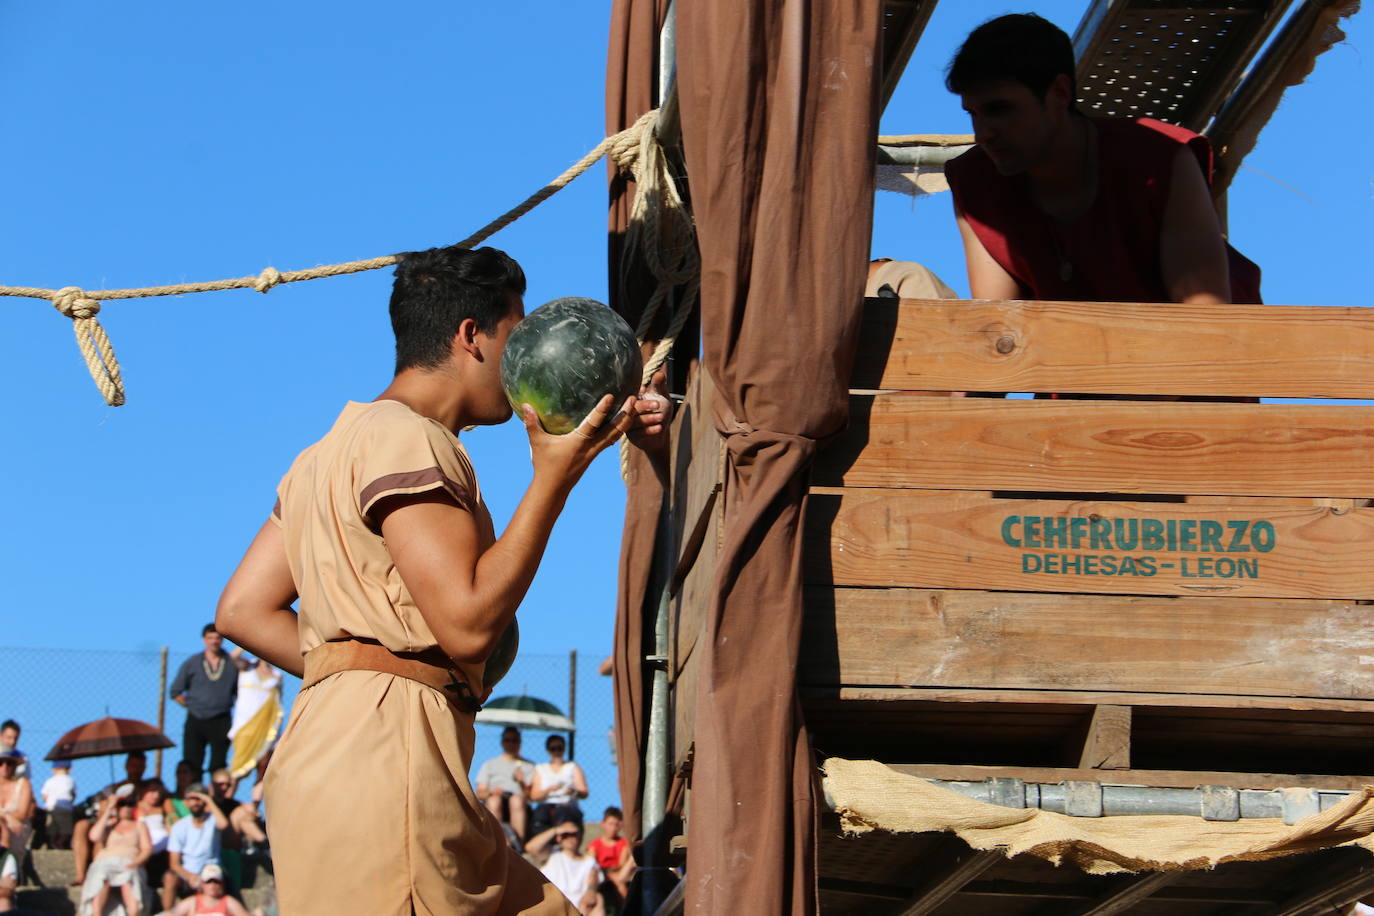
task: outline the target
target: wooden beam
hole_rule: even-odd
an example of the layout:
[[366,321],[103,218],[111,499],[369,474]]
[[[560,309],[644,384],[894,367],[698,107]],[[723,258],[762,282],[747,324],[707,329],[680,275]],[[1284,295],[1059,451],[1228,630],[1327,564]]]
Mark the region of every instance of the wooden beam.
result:
[[854,388],[965,391],[1355,398],[1374,398],[1374,315],[1364,308],[1308,306],[1198,306],[1118,303],[868,299],[865,310],[852,384]]
[[[968,848],[960,840],[957,850],[950,859],[933,871],[933,876],[907,899],[904,906],[894,911],[895,916],[922,916],[933,912],[957,893],[966,884],[999,862],[1007,860],[1007,856],[999,850],[978,851]],[[918,867],[923,863],[914,863]]]
[[1152,693],[1120,691],[1035,690],[861,686],[812,686],[801,687],[802,696],[817,702],[876,701],[887,702],[992,703],[1090,705],[1102,703],[1141,706],[1159,706],[1189,708],[1301,710],[1374,714],[1374,701],[1297,697],[1281,697]]
[[1096,705],[1088,729],[1079,765],[1081,769],[1125,770],[1130,768],[1131,728],[1131,706],[1105,705]]
[[1311,600],[1046,594],[973,590],[877,588],[834,588],[808,587],[799,680],[805,686],[895,686],[1070,690],[1258,696],[1300,696],[1374,700],[1374,664],[1359,664],[1362,658],[1374,659],[1374,631],[1365,625],[1368,608],[1354,603]]
[[1319,507],[1277,506],[1272,508],[1086,500],[990,499],[979,494],[883,489],[827,491],[819,489],[812,493],[807,520],[805,573],[809,584],[875,587],[973,588],[1017,591],[1295,598],[1374,598],[1374,509],[1333,510]]
[[1369,894],[1374,892],[1374,862],[1366,853],[1359,862],[1343,865],[1322,875],[1275,907],[1262,912],[1262,916],[1313,916],[1335,912]]
[[892,770],[921,778],[954,781],[981,781],[991,778],[1017,778],[1026,782],[1053,783],[1068,781],[1092,781],[1115,785],[1128,785],[1167,788],[1195,788],[1202,785],[1222,785],[1240,789],[1316,788],[1332,791],[1361,791],[1365,786],[1374,784],[1374,776],[1270,774],[1182,770],[1121,770],[1107,771],[1087,769],[1032,767],[1002,767],[932,764],[887,764]]
[[1374,407],[1061,400],[1020,400],[939,398],[901,392],[851,398],[850,423],[841,437],[818,455],[813,482],[825,486],[1064,492],[1200,494],[1362,498],[1374,492]]
[[1078,912],[1076,916],[1114,916],[1127,912],[1140,902],[1150,897],[1160,888],[1176,881],[1182,876],[1183,872],[1156,872],[1133,876],[1112,892],[1097,900],[1088,908]]

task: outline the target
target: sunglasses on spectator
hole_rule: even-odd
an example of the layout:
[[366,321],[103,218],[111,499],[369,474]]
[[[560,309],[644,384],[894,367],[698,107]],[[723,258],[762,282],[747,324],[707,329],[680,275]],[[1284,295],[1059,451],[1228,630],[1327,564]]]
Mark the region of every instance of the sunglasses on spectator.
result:
[[231,786],[231,782],[225,782],[217,781],[212,783],[213,786],[220,788],[227,788]]
[[575,838],[579,835],[574,831],[566,831],[555,834],[555,838],[559,840],[566,838]]

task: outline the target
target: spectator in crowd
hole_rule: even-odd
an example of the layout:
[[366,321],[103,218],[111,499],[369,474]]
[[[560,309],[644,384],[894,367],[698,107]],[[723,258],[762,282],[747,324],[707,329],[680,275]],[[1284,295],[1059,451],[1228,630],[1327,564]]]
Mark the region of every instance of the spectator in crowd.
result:
[[201,890],[201,876],[206,866],[211,864],[220,865],[222,831],[229,828],[228,820],[207,793],[204,784],[194,783],[187,788],[183,796],[189,815],[173,824],[168,840],[169,867],[178,888],[184,886],[193,892]]
[[70,773],[70,761],[58,760],[52,762],[52,772],[41,788],[39,804],[46,813],[45,840],[47,847],[53,849],[69,849],[73,827],[76,785]]
[[236,648],[229,654],[238,670],[237,683],[237,697],[233,711],[232,723],[228,736],[231,742],[232,753],[228,768],[237,781],[256,768],[258,783],[262,780],[271,751],[279,732],[284,710],[281,700],[282,675],[263,658],[255,661],[244,656],[242,648]]
[[4,822],[7,838],[4,844],[17,858],[22,875],[29,847],[35,808],[34,794],[28,779],[17,774],[23,757],[17,750],[11,749],[6,751],[0,751],[0,819]]
[[195,767],[188,761],[183,760],[178,763],[174,771],[175,789],[168,797],[164,806],[167,816],[167,824],[172,824],[182,818],[189,816],[189,811],[185,804],[184,793],[189,787],[197,781],[197,773]]
[[527,825],[527,798],[534,767],[532,763],[520,756],[521,736],[518,729],[509,726],[503,730],[501,738],[502,754],[486,761],[479,768],[475,790],[477,798],[482,801],[499,822],[510,825],[520,843],[525,840]]
[[18,722],[13,719],[9,719],[0,724],[0,753],[15,753],[20,764],[15,775],[26,778],[30,777],[27,755],[18,749],[17,745],[21,732],[21,728]]
[[196,769],[197,778],[203,770],[207,745],[210,753],[209,769],[214,770],[226,767],[229,742],[230,716],[237,690],[237,670],[222,647],[223,640],[213,624],[207,624],[202,631],[204,651],[186,659],[180,667],[170,687],[170,697],[188,710],[183,733],[183,755]]
[[73,827],[71,843],[74,855],[75,879],[71,886],[80,887],[84,885],[91,856],[91,847],[89,835],[103,799],[126,785],[135,786],[143,780],[146,767],[146,757],[143,751],[132,751],[125,759],[126,778],[108,786],[76,806],[75,813],[79,816]]
[[623,813],[619,807],[606,807],[601,824],[602,835],[588,844],[588,849],[605,875],[614,885],[621,899],[628,899],[628,887],[636,869],[627,838],[620,835],[623,824]]
[[594,857],[580,851],[583,835],[583,826],[578,822],[566,820],[534,836],[526,845],[526,852],[538,859],[553,841],[557,845],[540,867],[546,878],[552,883],[584,914],[592,912],[599,908],[598,887],[602,879],[601,872]]
[[124,785],[103,800],[89,835],[95,854],[82,889],[79,916],[103,916],[113,888],[118,888],[126,916],[139,916],[150,911],[152,896],[148,890],[142,868],[151,853],[151,843],[147,827],[138,820],[134,786]]
[[578,801],[589,794],[584,773],[576,762],[564,761],[566,742],[561,734],[552,734],[546,740],[545,747],[551,762],[536,765],[528,796],[536,804],[533,820],[533,830],[537,832],[562,821],[572,821],[582,825],[584,819]]
[[200,873],[200,887],[196,893],[172,907],[164,916],[201,916],[201,914],[223,914],[223,916],[248,916],[248,911],[239,901],[227,895],[222,867],[212,863],[205,866]]
[[151,844],[150,856],[144,866],[148,884],[154,893],[161,896],[161,909],[168,909],[173,901],[176,884],[170,873],[168,852],[169,830],[165,805],[168,795],[166,788],[160,779],[154,778],[140,783],[134,795],[137,803],[137,814],[139,821],[148,831]]
[[230,826],[222,832],[220,863],[223,867],[231,887],[241,887],[243,872],[243,853],[256,851],[257,847],[267,845],[267,836],[257,820],[256,806],[246,802],[241,802],[234,797],[235,782],[227,768],[212,773],[211,798]]

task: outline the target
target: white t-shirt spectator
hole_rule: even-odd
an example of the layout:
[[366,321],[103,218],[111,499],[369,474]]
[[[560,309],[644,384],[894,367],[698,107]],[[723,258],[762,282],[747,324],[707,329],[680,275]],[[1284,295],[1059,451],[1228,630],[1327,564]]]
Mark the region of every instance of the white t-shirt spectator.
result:
[[184,869],[192,874],[198,875],[206,865],[212,863],[219,864],[220,846],[220,832],[216,827],[212,817],[207,816],[201,826],[197,827],[191,817],[182,818],[174,823],[170,832],[167,851],[181,854]]
[[73,808],[76,796],[76,786],[74,780],[69,773],[54,773],[44,783],[40,792],[40,807],[49,812],[56,810]]
[[541,870],[545,877],[559,889],[565,897],[575,905],[580,905],[582,898],[591,886],[600,883],[601,873],[594,856],[588,855],[576,860],[561,850],[555,850]]

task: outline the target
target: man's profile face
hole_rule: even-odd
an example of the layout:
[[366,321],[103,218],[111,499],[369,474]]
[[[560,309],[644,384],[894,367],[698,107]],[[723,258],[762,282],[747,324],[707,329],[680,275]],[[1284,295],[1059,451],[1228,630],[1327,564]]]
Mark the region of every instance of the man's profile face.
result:
[[1056,91],[1053,86],[1043,100],[1024,85],[1011,81],[997,81],[978,86],[960,95],[962,106],[971,117],[975,141],[986,153],[999,173],[1005,176],[1020,174],[1044,162],[1053,149],[1051,143],[1058,121],[1050,95]]
[[223,640],[222,636],[213,630],[203,635],[203,640],[207,651],[216,652],[220,651],[222,646]]
[[12,727],[7,727],[0,730],[0,747],[7,749],[11,749],[16,746],[19,736],[19,731]]
[[511,311],[499,321],[491,335],[478,331],[484,355],[491,354],[482,366],[482,395],[480,404],[476,405],[480,411],[479,422],[485,425],[503,423],[512,417],[513,410],[500,383],[500,360],[511,332],[525,314],[522,297],[510,292]]

